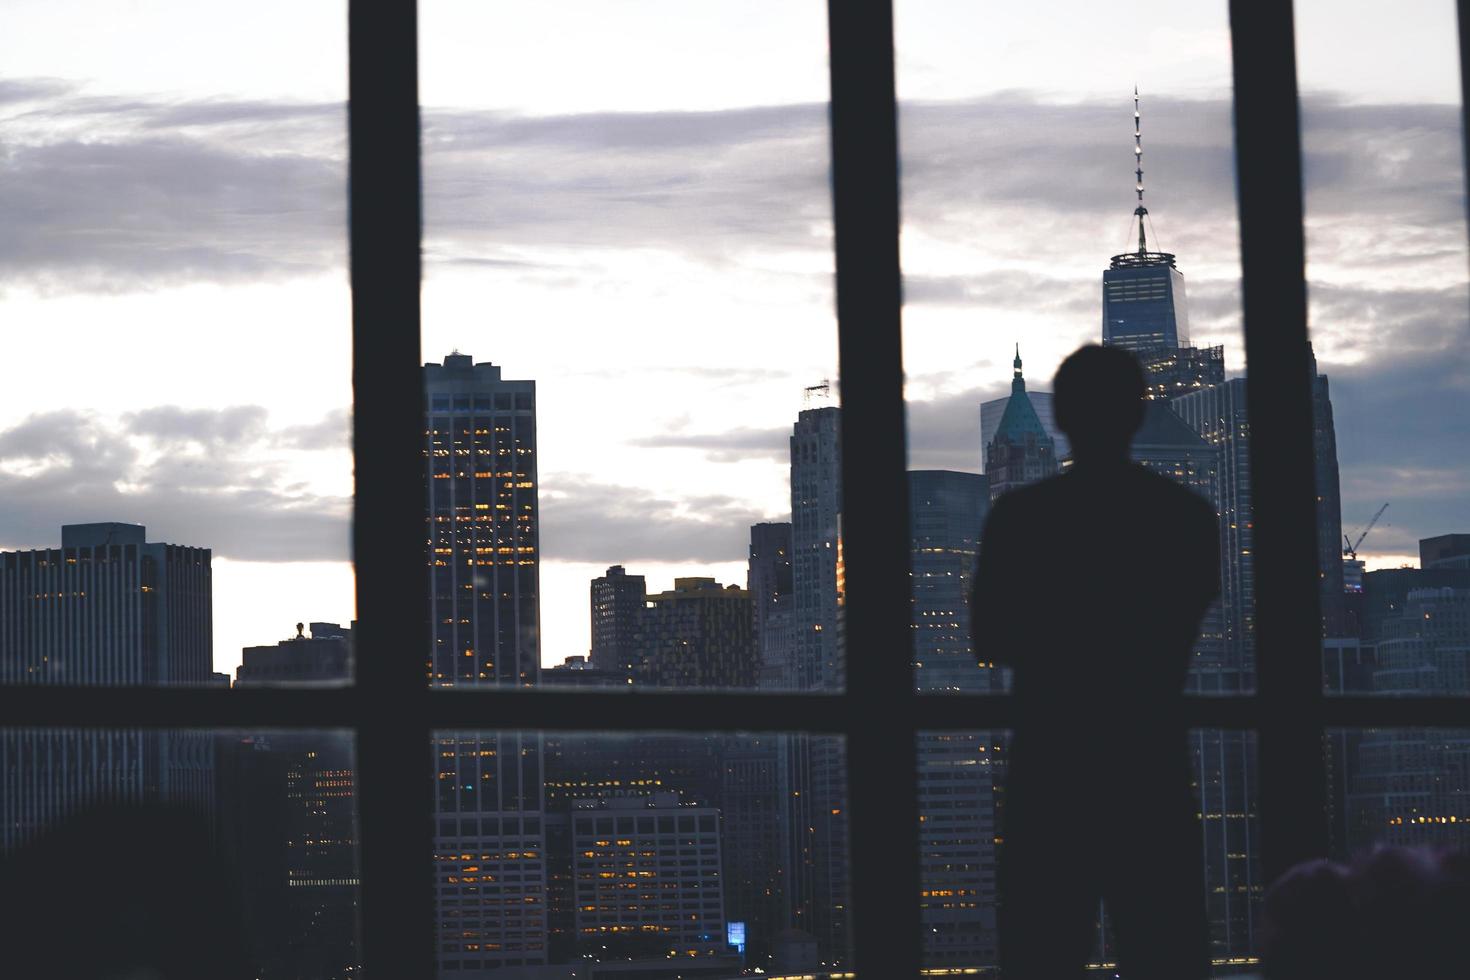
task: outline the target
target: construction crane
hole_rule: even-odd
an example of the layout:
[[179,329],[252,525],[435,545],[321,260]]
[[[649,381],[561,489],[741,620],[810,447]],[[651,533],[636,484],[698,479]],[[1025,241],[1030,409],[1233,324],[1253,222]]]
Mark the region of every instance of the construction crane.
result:
[[1357,550],[1367,535],[1374,527],[1390,504],[1386,501],[1378,510],[1360,533],[1355,541],[1349,540],[1348,536],[1344,534],[1344,556],[1351,560],[1357,560]]

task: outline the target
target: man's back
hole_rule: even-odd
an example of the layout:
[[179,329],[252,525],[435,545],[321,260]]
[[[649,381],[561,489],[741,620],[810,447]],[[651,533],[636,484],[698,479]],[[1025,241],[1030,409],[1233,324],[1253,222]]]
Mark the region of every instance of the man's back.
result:
[[[1219,589],[1218,523],[1211,506],[1188,490],[1129,462],[1111,465],[1077,466],[1063,475],[1011,492],[996,502],[986,523],[972,609],[978,656],[1014,667],[1014,691],[1022,703],[1064,709],[1080,715],[1150,707],[1181,692],[1199,619]],[[1048,712],[1032,721],[1065,725],[1067,718]]]

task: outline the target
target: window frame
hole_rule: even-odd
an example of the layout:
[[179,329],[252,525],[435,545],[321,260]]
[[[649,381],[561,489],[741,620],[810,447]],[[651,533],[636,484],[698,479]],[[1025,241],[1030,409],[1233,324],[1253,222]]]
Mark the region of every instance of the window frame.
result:
[[[362,955],[368,976],[429,976],[433,971],[432,789],[423,754],[434,730],[478,728],[606,731],[810,731],[847,738],[854,960],[866,977],[918,977],[922,965],[916,740],[919,730],[1011,728],[1017,709],[1008,695],[933,695],[914,692],[910,664],[906,459],[901,353],[898,156],[891,0],[829,0],[832,180],[843,413],[844,545],[848,658],[846,691],[839,693],[608,693],[526,689],[429,689],[420,658],[401,652],[423,648],[423,622],[400,611],[429,592],[422,529],[420,323],[421,194],[416,0],[349,0],[349,126],[353,379],[355,392],[353,434],[356,488],[353,542],[358,612],[356,683],[335,690],[0,687],[0,724],[21,727],[244,728],[343,728],[357,736]],[[1230,0],[1237,175],[1256,539],[1258,682],[1254,695],[1186,700],[1179,726],[1251,729],[1258,733],[1263,866],[1269,880],[1297,861],[1328,854],[1324,740],[1328,727],[1470,727],[1470,698],[1324,696],[1321,681],[1300,147],[1292,4]],[[1464,43],[1470,0],[1458,0],[1463,121],[1469,70]]]

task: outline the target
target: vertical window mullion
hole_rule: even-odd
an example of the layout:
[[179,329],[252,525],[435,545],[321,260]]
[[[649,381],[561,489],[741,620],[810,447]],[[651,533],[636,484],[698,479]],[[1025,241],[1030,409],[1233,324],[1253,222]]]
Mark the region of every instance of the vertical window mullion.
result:
[[419,362],[420,201],[415,0],[349,0],[349,131],[351,279],[353,295],[353,344],[355,504],[353,539],[358,615],[355,674],[362,712],[357,721],[359,848],[363,960],[369,977],[427,977],[433,972],[431,791],[425,670],[428,575],[423,553],[422,390]]
[[1462,137],[1463,145],[1462,168],[1464,168],[1468,195],[1470,193],[1470,46],[1467,46],[1467,35],[1470,35],[1470,0],[1457,0],[1457,20],[1460,60],[1462,105]]
[[863,4],[830,0],[829,7],[832,167],[842,426],[842,533],[845,568],[846,693],[863,723],[847,731],[852,927],[856,967],[864,977],[917,977],[920,965],[919,854],[915,717],[908,620],[910,616],[906,460],[901,355],[898,170],[891,3],[883,0]]
[[1255,538],[1257,688],[1262,707],[1259,740],[1263,865],[1268,881],[1299,860],[1327,855],[1326,774],[1322,743],[1321,625],[1317,570],[1314,456],[1305,280],[1301,157],[1292,4],[1231,0],[1238,195]]

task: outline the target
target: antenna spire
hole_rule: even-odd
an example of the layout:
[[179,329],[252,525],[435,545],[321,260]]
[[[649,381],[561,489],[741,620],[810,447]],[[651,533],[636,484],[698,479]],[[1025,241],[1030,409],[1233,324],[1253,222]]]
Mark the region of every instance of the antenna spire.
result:
[[1143,203],[1144,189],[1142,162],[1141,127],[1141,118],[1138,87],[1135,83],[1135,105],[1134,118],[1135,130],[1134,134],[1135,142],[1134,150],[1136,170],[1135,169],[1136,181],[1135,187],[1138,203],[1134,213],[1138,220],[1138,254],[1143,256],[1147,251],[1145,228],[1145,216],[1149,213]]

